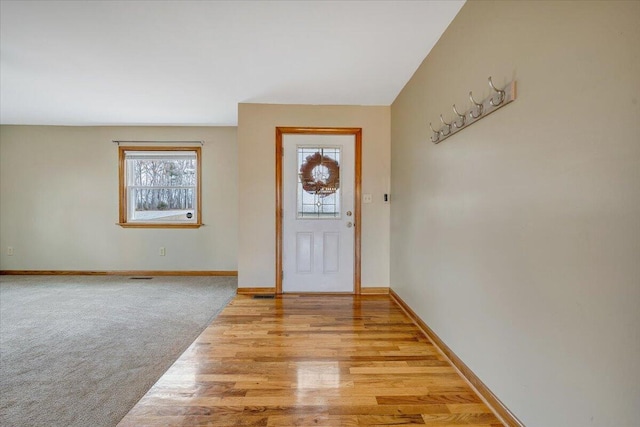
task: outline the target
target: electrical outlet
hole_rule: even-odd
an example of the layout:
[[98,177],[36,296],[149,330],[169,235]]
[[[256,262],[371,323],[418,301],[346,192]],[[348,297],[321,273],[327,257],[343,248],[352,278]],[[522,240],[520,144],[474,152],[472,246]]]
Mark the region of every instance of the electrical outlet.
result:
[[12,256],[14,255],[14,251],[13,247],[9,246],[7,248],[7,254],[8,256]]
[[362,203],[368,204],[366,203],[372,203],[372,194],[363,194],[362,197]]
[[160,247],[159,250],[159,255],[161,256],[165,256],[166,254],[166,252],[165,247]]

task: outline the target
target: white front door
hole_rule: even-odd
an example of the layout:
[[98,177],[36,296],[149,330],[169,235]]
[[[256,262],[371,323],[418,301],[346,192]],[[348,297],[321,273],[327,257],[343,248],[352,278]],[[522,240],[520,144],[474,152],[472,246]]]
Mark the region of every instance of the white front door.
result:
[[354,231],[355,135],[284,134],[283,139],[283,269],[282,292],[354,292]]

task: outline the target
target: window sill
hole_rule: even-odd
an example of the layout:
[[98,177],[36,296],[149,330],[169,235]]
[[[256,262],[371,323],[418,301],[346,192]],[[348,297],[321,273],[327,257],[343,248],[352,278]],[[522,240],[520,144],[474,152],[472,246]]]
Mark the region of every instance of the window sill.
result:
[[190,228],[199,228],[205,224],[199,223],[182,224],[152,223],[115,223],[124,228],[183,228],[181,229]]

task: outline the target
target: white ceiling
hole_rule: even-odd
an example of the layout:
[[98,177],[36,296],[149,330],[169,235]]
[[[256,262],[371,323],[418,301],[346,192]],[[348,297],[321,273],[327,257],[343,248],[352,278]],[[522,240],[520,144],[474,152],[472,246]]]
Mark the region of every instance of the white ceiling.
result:
[[390,105],[462,6],[464,1],[77,1],[2,1],[0,7],[0,123],[6,124],[101,125],[161,124],[170,125],[235,125],[237,121],[237,104],[242,102],[287,104]]

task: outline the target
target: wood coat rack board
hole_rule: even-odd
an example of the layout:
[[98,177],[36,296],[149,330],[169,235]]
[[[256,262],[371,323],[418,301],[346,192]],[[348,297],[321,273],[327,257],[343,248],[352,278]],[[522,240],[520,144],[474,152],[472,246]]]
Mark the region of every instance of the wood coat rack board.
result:
[[471,108],[462,113],[459,112],[454,103],[453,108],[455,119],[449,123],[445,121],[442,114],[440,114],[441,127],[437,130],[429,122],[429,127],[433,133],[430,140],[435,144],[437,144],[506,105],[510,103],[516,99],[516,81],[514,80],[509,83],[502,89],[498,89],[493,85],[492,78],[488,77],[488,82],[493,92],[489,96],[480,102],[475,101],[471,92],[469,92],[469,98],[472,104]]

